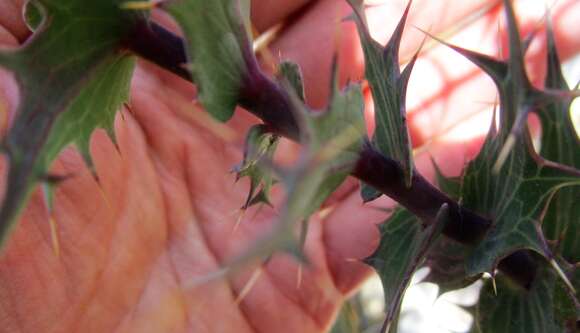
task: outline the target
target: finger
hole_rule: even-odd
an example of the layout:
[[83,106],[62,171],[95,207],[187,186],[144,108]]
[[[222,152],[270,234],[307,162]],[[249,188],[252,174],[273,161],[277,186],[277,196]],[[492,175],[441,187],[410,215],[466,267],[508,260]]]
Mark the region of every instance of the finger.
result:
[[252,24],[260,33],[283,21],[309,4],[316,2],[316,0],[252,0],[251,9]]
[[[0,137],[3,137],[10,124],[13,112],[16,108],[18,101],[18,89],[17,84],[12,73],[9,72],[0,67]],[[0,25],[0,48],[10,48],[18,45],[17,39],[7,30]]]
[[19,42],[23,42],[30,34],[30,32],[25,23],[23,19],[23,6],[26,0],[5,0],[0,3],[0,25],[9,31]]
[[[371,273],[370,267],[360,261],[370,256],[377,247],[379,243],[380,234],[376,224],[381,222],[389,215],[375,207],[378,205],[364,205],[358,191],[354,191],[335,208],[323,222],[325,252],[329,268],[332,273],[334,283],[341,292],[347,295],[357,288]],[[390,208],[394,206],[393,201],[385,197],[378,206],[382,208]]]

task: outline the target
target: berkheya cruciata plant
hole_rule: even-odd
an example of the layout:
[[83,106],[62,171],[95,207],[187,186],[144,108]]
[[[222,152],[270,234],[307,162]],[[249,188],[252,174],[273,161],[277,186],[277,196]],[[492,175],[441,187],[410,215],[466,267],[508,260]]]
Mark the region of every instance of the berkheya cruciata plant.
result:
[[[248,0],[183,0],[148,2],[113,0],[94,1],[70,0],[38,0],[27,3],[26,19],[34,34],[20,49],[0,51],[0,65],[15,73],[22,95],[17,115],[1,147],[9,162],[5,197],[0,208],[0,239],[4,244],[34,188],[41,184],[49,209],[52,204],[52,190],[67,176],[49,174],[51,163],[64,147],[74,143],[91,169],[92,163],[88,148],[91,135],[96,128],[105,128],[114,141],[112,123],[116,112],[126,101],[136,55],[151,61],[198,86],[200,102],[215,119],[227,122],[238,105],[263,120],[248,131],[243,161],[234,169],[240,177],[250,177],[250,190],[243,209],[255,204],[270,204],[269,191],[276,182],[285,186],[287,196],[275,229],[226,268],[257,258],[265,260],[277,251],[289,251],[302,261],[301,248],[306,233],[308,218],[349,175],[361,180],[363,201],[370,201],[385,193],[402,205],[381,226],[381,245],[366,261],[378,272],[383,284],[387,310],[383,331],[394,333],[402,298],[413,273],[422,266],[431,268],[427,280],[438,283],[443,291],[460,288],[490,273],[474,311],[476,332],[573,332],[577,327],[580,316],[579,292],[580,286],[580,205],[580,145],[569,111],[574,95],[563,78],[552,33],[548,24],[548,71],[543,91],[531,85],[522,61],[528,44],[521,41],[510,0],[504,1],[509,37],[509,57],[504,61],[449,45],[485,71],[494,81],[500,96],[496,116],[480,154],[468,164],[460,177],[448,178],[438,172],[436,189],[415,170],[405,116],[405,90],[416,56],[401,72],[397,55],[409,6],[388,43],[383,47],[369,36],[361,0],[349,0],[362,43],[366,64],[365,73],[375,104],[376,129],[373,137],[368,139],[363,118],[363,101],[360,85],[354,83],[340,90],[334,65],[330,102],[325,110],[310,110],[306,105],[299,66],[288,62],[280,63],[276,77],[263,74],[252,51]],[[281,135],[305,145],[294,167],[278,167],[272,158]],[[181,26],[184,35],[182,39],[149,20],[148,11],[156,5],[171,14]],[[538,114],[542,127],[540,148],[535,150],[525,121],[530,112]]]

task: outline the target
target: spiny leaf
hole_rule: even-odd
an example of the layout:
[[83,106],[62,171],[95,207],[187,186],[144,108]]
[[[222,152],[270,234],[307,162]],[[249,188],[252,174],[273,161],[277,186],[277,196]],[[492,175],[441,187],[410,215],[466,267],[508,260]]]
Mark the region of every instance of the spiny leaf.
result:
[[175,18],[182,28],[186,39],[191,63],[187,65],[191,71],[199,88],[199,97],[206,110],[219,121],[226,121],[231,118],[238,101],[243,82],[246,78],[249,63],[253,64],[254,60],[248,31],[249,9],[249,0],[177,0],[168,2],[164,6]]
[[580,289],[580,264],[576,264],[572,265],[567,263],[565,260],[560,258],[559,263],[564,269],[569,280],[577,291],[575,295],[571,291],[561,280],[557,280],[554,289],[554,297],[553,306],[556,318],[559,322],[563,323],[568,327],[574,327],[577,321],[580,321],[580,293],[578,292]]
[[418,223],[417,218],[405,209],[397,209],[389,219],[380,225],[381,239],[378,247],[375,251],[365,262],[373,267],[377,272],[382,281],[387,314],[383,328],[383,332],[390,332],[398,317],[403,296],[411,280],[413,273],[422,265],[429,250],[437,241],[446,222],[447,216],[447,207],[445,204],[441,209],[435,222],[425,229]]
[[39,27],[42,22],[43,17],[42,10],[36,1],[29,1],[25,4],[24,11],[24,19],[27,26],[31,31],[35,31]]
[[290,61],[283,61],[279,66],[278,71],[278,75],[279,79],[284,79],[292,88],[298,98],[303,102],[305,101],[305,95],[302,74],[300,68],[297,64]]
[[258,203],[264,203],[270,205],[269,193],[271,188],[274,183],[274,179],[271,170],[260,166],[260,161],[264,159],[272,160],[279,138],[277,135],[268,132],[264,125],[256,125],[250,128],[246,137],[244,156],[242,164],[236,168],[237,178],[245,177],[249,177],[250,181],[250,188],[248,196],[242,208],[246,209],[251,206]]
[[487,282],[482,291],[476,313],[476,322],[475,331],[483,333],[491,332],[496,333],[543,333],[548,332],[553,333],[566,332],[562,324],[558,323],[553,310],[551,306],[554,300],[554,286],[556,279],[553,272],[546,268],[541,271],[530,290],[526,290],[513,285],[505,278],[501,276],[496,277],[497,295],[493,289],[491,281]]
[[[497,86],[500,97],[500,128],[490,132],[479,155],[468,165],[461,187],[461,200],[464,206],[492,219],[494,226],[479,245],[471,252],[466,262],[466,274],[474,276],[485,271],[492,272],[501,259],[520,249],[531,249],[544,256],[548,262],[553,262],[553,256],[540,226],[542,222],[549,238],[558,239],[564,237],[561,245],[569,256],[577,256],[576,239],[577,216],[570,205],[577,200],[580,176],[574,156],[578,156],[578,139],[573,129],[569,113],[570,98],[560,72],[559,63],[554,56],[555,46],[551,46],[548,62],[549,72],[546,87],[552,91],[541,91],[531,86],[525,72],[523,55],[511,4],[506,1],[510,41],[510,58],[506,62],[470,51],[453,47],[489,74]],[[512,332],[524,326],[527,331],[548,332],[562,332],[562,321],[577,321],[564,311],[555,320],[554,313],[528,315],[537,307],[552,303],[552,298],[559,304],[577,304],[577,298],[565,284],[571,277],[556,279],[556,272],[538,274],[527,292],[522,290],[506,295],[500,294],[499,299],[489,300],[484,297],[479,306],[479,314],[500,311],[492,316],[479,318],[478,329],[482,332]],[[545,133],[542,138],[542,158],[534,151],[526,122],[528,113],[533,111],[539,113]],[[508,318],[501,317],[511,305],[519,311]],[[572,229],[570,236],[560,234],[567,228]],[[540,262],[542,272],[549,270],[546,264]],[[557,293],[553,296],[554,288],[567,291]],[[556,95],[553,91],[565,91]]]
[[508,155],[504,164],[497,174],[492,171],[494,161],[499,155],[505,140],[510,134],[502,129],[496,137],[489,137],[477,158],[469,164],[462,186],[462,199],[463,205],[485,216],[489,216],[494,222],[493,227],[482,242],[476,246],[467,263],[468,274],[476,274],[486,271],[492,271],[495,264],[502,258],[519,249],[528,248],[549,257],[539,226],[542,214],[552,194],[563,187],[580,183],[578,175],[565,169],[543,163],[535,154],[527,131],[519,138]]
[[510,37],[510,59],[506,62],[459,48],[453,47],[488,73],[494,81],[500,94],[500,125],[497,133],[490,132],[479,155],[468,165],[462,185],[461,200],[465,206],[482,215],[490,217],[494,222],[494,226],[482,242],[477,246],[467,262],[467,274],[477,274],[492,270],[499,260],[518,249],[532,249],[547,257],[551,256],[546,246],[546,242],[539,228],[543,212],[552,195],[563,187],[580,184],[579,171],[570,167],[543,160],[534,152],[526,123],[527,114],[545,102],[545,94],[532,87],[525,73],[522,49],[510,1],[505,1]]
[[[145,14],[138,12],[126,12],[119,9],[119,1],[106,1],[88,2],[77,0],[38,0],[34,5],[45,17],[33,36],[23,47],[13,51],[0,51],[0,64],[15,73],[21,93],[21,100],[13,125],[4,140],[3,147],[9,159],[8,181],[5,198],[0,211],[0,238],[3,242],[37,181],[44,177],[52,160],[65,145],[72,142],[83,147],[86,155],[90,133],[98,126],[110,127],[112,116],[126,97],[128,78],[132,68],[132,62],[122,50],[121,41],[131,30],[137,17]],[[111,79],[116,79],[117,83],[111,84]]]
[[373,187],[361,181],[360,185],[361,195],[364,204],[365,203],[370,202],[382,196],[382,193]]
[[315,174],[320,176],[319,181],[313,181],[310,186],[316,189],[316,194],[307,199],[309,205],[301,212],[306,217],[313,213],[344,180],[347,176],[353,163],[357,158],[366,130],[363,115],[364,104],[360,85],[349,85],[341,92],[338,86],[336,59],[333,63],[331,85],[331,96],[329,104],[325,111],[310,111],[303,106],[298,108],[303,113],[297,116],[301,119],[303,136],[301,140],[305,147],[302,163],[310,176],[301,178],[319,178]]
[[130,82],[134,66],[134,59],[125,55],[113,58],[98,69],[93,78],[73,102],[67,111],[57,118],[46,144],[39,158],[39,164],[43,169],[47,169],[60,150],[69,143],[74,143],[89,167],[93,170],[93,165],[89,149],[91,135],[96,128],[103,128],[115,142],[115,137],[113,125],[116,113],[121,105],[129,98],[129,92]]
[[[365,76],[369,83],[374,101],[376,127],[373,142],[380,152],[400,163],[404,171],[406,183],[410,185],[413,171],[412,150],[406,122],[406,110],[405,106],[406,88],[416,57],[416,55],[401,74],[399,63],[399,47],[404,27],[411,3],[410,1],[390,40],[384,48],[371,37],[365,22],[362,0],[348,0],[354,11],[354,16],[363,48],[365,60]],[[369,201],[379,196],[377,192],[363,187],[363,200]]]
[[[539,106],[537,110],[542,126],[542,136],[540,154],[546,159],[578,168],[580,168],[580,140],[573,126],[573,121],[571,117],[571,98],[564,98],[557,100],[551,101]],[[577,186],[563,189],[556,193],[552,199],[543,221],[543,229],[547,238],[556,241],[558,252],[571,263],[580,262],[580,206],[578,202],[580,195],[580,187]],[[548,24],[547,35],[548,44],[547,73],[545,84],[545,88],[565,91],[569,89],[562,72],[551,26]]]
[[299,122],[302,126],[301,131],[304,149],[296,165],[289,168],[283,168],[275,165],[273,161],[265,161],[264,166],[270,169],[286,188],[286,201],[280,212],[277,223],[271,233],[260,240],[246,253],[236,260],[235,265],[253,258],[270,256],[273,252],[283,250],[295,256],[300,260],[305,260],[299,238],[305,238],[305,230],[297,236],[295,228],[298,222],[306,221],[346,178],[356,159],[366,131],[363,115],[363,99],[360,85],[350,85],[340,92],[336,78],[336,60],[333,64],[332,92],[330,102],[326,110],[317,112],[311,111],[294,95],[293,101]]

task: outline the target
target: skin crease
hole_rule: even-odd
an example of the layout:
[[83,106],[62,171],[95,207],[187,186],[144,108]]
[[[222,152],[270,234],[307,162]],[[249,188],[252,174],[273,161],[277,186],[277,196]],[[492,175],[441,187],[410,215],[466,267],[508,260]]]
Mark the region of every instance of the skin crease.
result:
[[[375,225],[386,217],[373,207],[393,204],[385,198],[363,208],[353,180],[349,180],[329,203],[329,213],[312,217],[305,249],[311,265],[302,268],[302,282],[297,287],[298,265],[287,255],[276,255],[265,265],[254,264],[230,278],[204,283],[198,282],[241,253],[273,226],[277,209],[248,210],[238,230],[232,231],[248,187],[246,180],[235,183],[230,168],[241,160],[241,141],[248,126],[258,121],[241,110],[229,124],[238,137],[226,142],[200,124],[185,108],[196,93],[190,84],[141,61],[134,75],[130,105],[119,113],[115,124],[118,150],[100,129],[93,137],[91,148],[100,182],[96,183],[73,148],[66,149],[54,164],[53,173],[74,175],[57,188],[53,218],[57,225],[60,255],[54,253],[47,211],[40,193],[35,193],[0,257],[0,332],[321,332],[328,329],[342,301],[370,274],[370,269],[352,260],[370,255],[379,241]],[[474,110],[474,100],[494,100],[494,88],[475,67],[448,61],[450,51],[437,46],[422,57],[408,92],[410,129],[415,144],[429,142],[429,153],[418,154],[415,164],[426,176],[432,176],[431,154],[447,174],[457,174],[465,161],[477,152],[488,122],[469,122],[487,110],[480,107],[466,118],[467,110]],[[303,67],[308,102],[317,108],[325,105],[331,56],[336,47],[339,51],[341,82],[362,78],[363,60],[352,23],[340,23],[340,41],[336,43],[336,21],[350,12],[342,1],[314,1],[296,16],[271,45],[272,54],[298,62]],[[408,58],[424,38],[410,27],[417,24],[434,33],[444,31],[453,19],[424,22],[434,11],[460,4],[456,17],[465,17],[485,2],[449,0],[442,6],[433,1],[415,1],[412,11],[400,59]],[[569,13],[580,12],[580,3],[561,0],[553,10],[555,28],[562,58],[567,59],[580,51],[580,34]],[[0,0],[0,44],[10,48],[25,40],[28,32],[19,17],[21,1]],[[253,23],[261,31],[293,13],[307,1],[255,1]],[[497,43],[497,18],[501,13],[497,9],[465,28],[462,34],[471,36],[472,44],[492,54]],[[1,126],[5,130],[19,98],[12,76],[2,70],[0,74],[0,110],[4,110]],[[542,81],[542,35],[536,52],[529,56],[529,68],[536,74],[534,82]],[[404,2],[394,0],[391,4],[369,9],[369,14],[400,16]],[[236,297],[257,269],[262,272],[250,292],[237,304]],[[382,26],[368,19],[377,38],[388,35],[394,25]],[[533,27],[538,18],[522,14],[520,18],[525,30]],[[424,80],[435,67],[444,74],[440,82]],[[445,111],[443,130],[433,131],[433,119],[440,119]],[[273,199],[278,208],[283,201],[283,190],[276,190]],[[294,153],[294,146],[282,146],[284,154]],[[472,135],[458,135],[462,128]]]

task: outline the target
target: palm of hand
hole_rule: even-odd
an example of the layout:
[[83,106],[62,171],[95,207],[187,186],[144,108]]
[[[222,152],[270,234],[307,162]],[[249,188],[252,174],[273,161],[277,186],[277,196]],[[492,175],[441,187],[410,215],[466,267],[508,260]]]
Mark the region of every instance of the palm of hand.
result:
[[[325,233],[327,222],[315,221],[311,225],[307,248],[312,268],[304,269],[298,289],[298,266],[291,257],[278,256],[259,268],[254,266],[229,279],[221,279],[201,284],[196,282],[219,270],[221,266],[242,253],[275,222],[275,210],[262,208],[257,215],[248,210],[246,219],[235,232],[234,225],[247,192],[247,184],[234,184],[235,176],[228,171],[242,159],[240,142],[227,143],[199,124],[182,106],[195,95],[192,87],[149,66],[139,64],[133,83],[130,107],[122,111],[116,121],[117,148],[101,130],[94,137],[91,148],[99,182],[92,177],[76,150],[67,149],[55,164],[53,173],[71,176],[57,188],[53,214],[48,214],[41,192],[35,193],[0,262],[0,306],[5,319],[3,326],[7,331],[98,332],[178,332],[274,331],[282,321],[290,331],[315,332],[328,326],[344,295],[360,282],[368,270],[360,264],[327,258],[326,249],[333,246],[333,231]],[[262,272],[254,287],[241,301],[236,298],[257,269]],[[237,119],[234,126],[244,128],[251,119]],[[56,226],[56,237],[51,233],[50,218]],[[263,308],[282,310],[263,315]],[[355,275],[339,274],[343,267]],[[1,81],[10,84],[5,74]],[[370,235],[375,232],[369,223]],[[332,255],[342,255],[340,249]]]
[[[54,172],[74,175],[58,188],[53,219],[57,226],[59,255],[55,256],[48,216],[40,192],[33,196],[31,205],[11,239],[0,265],[1,299],[27,299],[15,306],[5,303],[3,310],[13,321],[15,331],[74,331],[101,332],[112,331],[191,332],[272,331],[282,321],[288,329],[315,332],[327,326],[345,292],[351,289],[363,277],[363,268],[354,281],[335,281],[325,255],[325,223],[312,223],[308,249],[313,268],[304,270],[301,287],[297,289],[298,267],[291,258],[277,257],[260,269],[262,273],[251,292],[239,304],[235,300],[256,267],[233,278],[199,284],[195,282],[219,270],[220,266],[243,252],[275,219],[274,210],[264,209],[251,221],[246,221],[234,232],[233,227],[247,187],[240,184],[234,186],[235,177],[227,172],[240,158],[241,154],[236,145],[224,143],[186,118],[187,113],[179,112],[163,81],[148,69],[138,69],[130,111],[124,110],[116,121],[118,148],[102,133],[97,134],[91,147],[100,183],[93,179],[76,152],[69,150],[58,160]],[[264,316],[258,311],[265,307],[283,309]],[[37,313],[33,321],[20,316],[31,312]],[[216,311],[227,320],[216,320]]]

